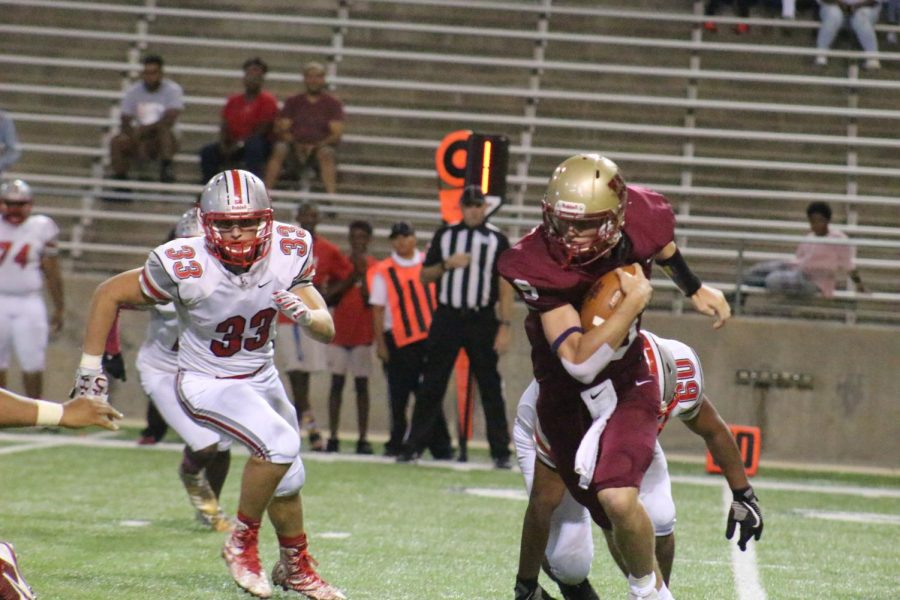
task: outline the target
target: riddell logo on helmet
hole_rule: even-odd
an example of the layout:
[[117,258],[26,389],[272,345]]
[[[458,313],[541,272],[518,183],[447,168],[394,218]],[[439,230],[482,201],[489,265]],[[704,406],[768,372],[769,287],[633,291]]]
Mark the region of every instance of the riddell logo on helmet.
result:
[[557,216],[566,217],[575,217],[584,215],[586,212],[586,208],[585,204],[559,200],[554,207],[554,211]]

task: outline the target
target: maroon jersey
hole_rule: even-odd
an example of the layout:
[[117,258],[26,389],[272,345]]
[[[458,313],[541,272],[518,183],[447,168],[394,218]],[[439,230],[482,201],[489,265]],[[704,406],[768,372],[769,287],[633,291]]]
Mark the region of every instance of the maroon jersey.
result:
[[[618,267],[636,262],[642,264],[645,275],[649,277],[653,258],[674,238],[674,215],[666,198],[650,189],[628,185],[628,196],[622,240],[606,257],[584,266],[572,264],[563,269],[564,260],[562,249],[547,238],[543,225],[536,228],[500,257],[498,267],[500,272],[517,290],[530,310],[526,322],[526,331],[532,346],[532,357],[536,378],[542,386],[547,380],[571,379],[550,347],[540,324],[540,314],[569,303],[580,311],[582,302],[590,287],[600,276]],[[612,364],[599,375],[597,381],[613,377],[613,372],[641,359],[639,343],[626,356]]]
[[[636,186],[629,186],[622,240],[606,257],[585,265],[571,264],[565,267],[564,251],[547,236],[543,225],[536,228],[500,257],[498,265],[500,274],[515,287],[530,310],[525,322],[526,332],[531,343],[534,374],[540,385],[537,409],[540,425],[550,444],[555,463],[572,494],[590,509],[595,521],[607,528],[609,524],[596,501],[596,491],[610,487],[637,486],[652,457],[655,441],[659,394],[657,386],[641,384],[651,378],[642,350],[638,336],[639,322],[617,353],[617,357],[589,384],[582,384],[569,375],[551,348],[541,326],[540,313],[568,304],[580,311],[582,301],[592,284],[605,273],[621,266],[637,262],[642,265],[645,275],[649,276],[653,258],[674,238],[674,215],[668,202],[661,194]],[[607,379],[614,383],[619,405],[607,425],[600,443],[600,457],[589,491],[579,489],[573,469],[575,451],[593,421],[580,394]]]

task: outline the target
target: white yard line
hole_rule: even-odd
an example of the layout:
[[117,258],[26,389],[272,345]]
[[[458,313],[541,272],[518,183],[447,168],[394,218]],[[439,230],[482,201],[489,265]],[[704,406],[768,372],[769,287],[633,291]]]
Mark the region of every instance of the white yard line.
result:
[[[62,434],[32,433],[14,433],[0,432],[0,441],[21,443],[23,445],[0,448],[0,454],[68,445],[148,451],[181,451],[183,447],[181,443],[167,442],[143,446],[139,445],[133,440],[114,440],[106,439],[112,432],[101,431],[87,435],[77,436]],[[815,493],[841,494],[874,498],[900,498],[900,489],[842,485],[813,484],[764,480],[753,480],[754,489]],[[303,461],[322,462],[358,462],[388,464],[395,464],[395,459],[376,455],[358,455],[346,453],[320,453],[303,450],[302,455]],[[426,459],[413,464],[398,464],[397,468],[441,468],[459,471],[494,470],[492,463],[475,461],[464,463]],[[671,480],[675,483],[705,486],[721,486],[723,481],[722,476],[704,475],[672,475]],[[247,455],[246,449],[236,444],[232,449],[233,453]],[[518,467],[514,466],[511,472],[518,472]]]
[[[759,580],[755,548],[755,539],[747,543],[746,550],[742,552],[738,547],[735,538],[730,542],[731,554],[731,564],[734,575],[734,583],[738,600],[766,600],[767,596]],[[727,485],[722,485],[722,495],[725,513],[727,517],[733,499],[732,493]],[[739,529],[733,537],[738,538]]]
[[18,445],[4,447],[0,447],[0,455],[13,454],[27,451],[36,450],[66,445],[66,442],[37,441],[37,442],[26,441]]
[[[770,490],[815,493],[840,494],[876,498],[900,498],[900,489],[894,488],[878,488],[858,486],[819,484],[813,484],[759,480],[751,482],[755,490],[765,489]],[[671,478],[672,482],[706,486],[716,486],[721,485],[721,477],[673,475]]]

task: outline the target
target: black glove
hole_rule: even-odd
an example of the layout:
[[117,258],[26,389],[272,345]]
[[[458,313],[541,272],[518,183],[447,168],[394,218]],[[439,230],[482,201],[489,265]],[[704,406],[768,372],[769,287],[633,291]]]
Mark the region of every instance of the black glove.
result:
[[747,542],[752,538],[758,541],[762,535],[763,527],[763,516],[756,496],[751,486],[740,490],[733,490],[733,501],[728,515],[726,533],[726,539],[731,540],[738,524],[740,524],[740,533],[738,541],[738,545],[741,551],[745,551]]
[[121,353],[113,354],[104,353],[102,359],[101,363],[103,371],[113,378],[126,382],[126,373],[125,364],[123,359]]

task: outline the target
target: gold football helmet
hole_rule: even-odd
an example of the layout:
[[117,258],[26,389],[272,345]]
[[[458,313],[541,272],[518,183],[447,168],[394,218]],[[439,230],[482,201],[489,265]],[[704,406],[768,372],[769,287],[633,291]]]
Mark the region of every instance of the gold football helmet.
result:
[[542,203],[543,217],[546,233],[551,241],[561,245],[565,252],[567,264],[573,263],[583,265],[599,259],[608,254],[621,238],[621,230],[624,225],[627,196],[626,184],[614,162],[597,154],[579,154],[564,160],[554,171],[550,178]]

